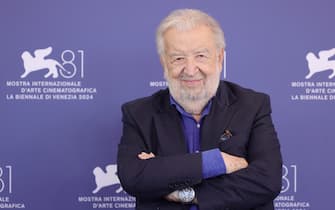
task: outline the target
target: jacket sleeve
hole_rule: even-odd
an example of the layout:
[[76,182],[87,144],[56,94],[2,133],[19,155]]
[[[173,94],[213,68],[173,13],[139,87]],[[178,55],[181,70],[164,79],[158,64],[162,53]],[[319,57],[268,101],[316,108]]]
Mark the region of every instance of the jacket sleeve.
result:
[[146,160],[141,160],[136,156],[142,152],[150,152],[150,143],[146,138],[143,131],[129,110],[129,107],[125,106],[122,106],[123,119],[123,131],[120,143],[118,149],[117,166],[118,164],[118,175],[122,186],[126,192],[138,198],[153,199],[164,196],[175,190],[180,189],[200,183],[202,174],[201,167],[201,154],[183,154],[171,156],[159,156]]
[[[280,147],[272,121],[271,116],[270,100],[268,96],[265,96],[263,102],[254,118],[254,122],[251,128],[246,155],[248,167],[231,174],[224,175],[210,179],[205,180],[200,184],[196,186],[196,194],[199,204],[200,209],[249,209],[272,203],[274,198],[278,195],[281,189],[282,163],[282,159],[280,151]],[[223,151],[226,146],[229,154],[229,145],[223,145]]]

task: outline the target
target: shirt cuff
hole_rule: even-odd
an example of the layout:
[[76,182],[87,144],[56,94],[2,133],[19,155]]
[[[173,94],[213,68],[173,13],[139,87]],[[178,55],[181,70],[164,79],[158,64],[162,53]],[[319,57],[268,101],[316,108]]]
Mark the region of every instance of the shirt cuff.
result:
[[226,166],[223,158],[222,158],[220,150],[217,148],[215,149],[209,150],[202,152],[202,174],[204,179],[210,178],[213,177],[227,173],[226,172]]

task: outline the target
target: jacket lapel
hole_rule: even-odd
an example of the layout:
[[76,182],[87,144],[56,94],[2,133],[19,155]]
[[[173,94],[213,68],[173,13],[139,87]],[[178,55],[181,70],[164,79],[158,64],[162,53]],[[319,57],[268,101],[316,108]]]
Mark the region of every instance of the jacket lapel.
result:
[[183,154],[187,153],[187,146],[182,126],[182,122],[178,112],[175,107],[170,105],[169,94],[167,90],[165,90],[160,92],[160,96],[155,99],[155,105],[157,109],[157,113],[154,117],[154,121],[153,125],[155,126],[153,135],[156,136],[155,140],[157,140],[157,154],[164,155],[168,155]]
[[216,95],[213,99],[212,107],[210,113],[203,120],[203,125],[202,123],[200,146],[202,151],[211,149],[219,147],[220,137],[225,130],[230,130],[229,125],[231,120],[236,112],[237,108],[236,102],[237,98],[231,91],[227,85],[223,82],[221,82],[218,91]]

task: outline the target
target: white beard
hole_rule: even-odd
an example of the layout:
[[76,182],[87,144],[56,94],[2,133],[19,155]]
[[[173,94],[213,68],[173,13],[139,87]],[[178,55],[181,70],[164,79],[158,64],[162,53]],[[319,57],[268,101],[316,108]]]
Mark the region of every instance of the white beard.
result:
[[[170,93],[177,103],[183,107],[185,111],[191,114],[200,114],[209,101],[216,93],[220,80],[220,76],[221,72],[217,66],[216,73],[207,77],[199,71],[198,75],[191,77],[187,76],[183,73],[176,79],[169,77],[167,68],[164,72],[165,79],[167,80]],[[203,79],[203,85],[195,89],[186,87],[181,85],[180,78],[187,79]]]

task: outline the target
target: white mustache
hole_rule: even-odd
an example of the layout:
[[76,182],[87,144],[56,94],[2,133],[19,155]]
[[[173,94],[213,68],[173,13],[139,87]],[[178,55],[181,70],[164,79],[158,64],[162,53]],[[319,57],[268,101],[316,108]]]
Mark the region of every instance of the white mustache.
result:
[[179,79],[187,81],[199,80],[204,79],[204,76],[203,75],[189,76],[185,74],[181,74],[179,77]]

